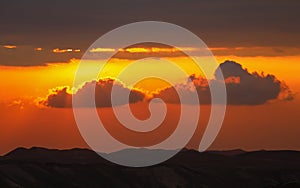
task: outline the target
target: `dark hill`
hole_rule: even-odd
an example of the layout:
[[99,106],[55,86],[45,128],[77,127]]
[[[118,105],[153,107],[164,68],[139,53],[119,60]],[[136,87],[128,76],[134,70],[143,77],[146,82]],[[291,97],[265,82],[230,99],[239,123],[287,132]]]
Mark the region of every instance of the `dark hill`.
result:
[[45,188],[50,187],[116,187],[300,187],[300,152],[294,151],[264,151],[246,152],[241,150],[221,151],[210,151],[202,153],[192,150],[183,150],[171,159],[161,164],[145,168],[132,168],[119,166],[106,161],[92,151],[85,149],[58,150],[41,148],[34,147],[30,149],[19,148],[0,158],[0,187],[41,187]]

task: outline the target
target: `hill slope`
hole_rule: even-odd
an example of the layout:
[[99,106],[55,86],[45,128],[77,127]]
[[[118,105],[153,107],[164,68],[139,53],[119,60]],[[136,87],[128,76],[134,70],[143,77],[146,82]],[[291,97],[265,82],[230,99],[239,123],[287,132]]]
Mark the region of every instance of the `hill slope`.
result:
[[95,187],[300,187],[300,152],[292,151],[265,151],[245,152],[240,150],[226,151],[210,151],[202,153],[191,150],[184,150],[180,152],[173,158],[161,164],[145,168],[132,168],[119,166],[106,161],[92,151],[86,149],[54,150],[36,147],[31,149],[19,148],[0,158],[0,188],[11,187]]

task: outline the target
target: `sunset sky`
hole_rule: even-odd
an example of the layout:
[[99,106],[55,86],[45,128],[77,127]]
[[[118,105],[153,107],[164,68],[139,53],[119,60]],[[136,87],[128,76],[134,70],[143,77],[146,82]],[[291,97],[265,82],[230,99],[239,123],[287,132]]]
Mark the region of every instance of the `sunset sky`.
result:
[[[300,150],[299,136],[300,132],[300,73],[300,2],[295,0],[287,2],[276,0],[271,3],[267,1],[240,1],[236,0],[222,1],[201,1],[191,0],[187,1],[171,0],[156,2],[150,0],[125,2],[120,0],[106,2],[96,1],[22,1],[0,1],[0,89],[0,154],[4,154],[17,147],[27,147],[38,146],[56,148],[88,147],[78,131],[70,104],[71,96],[82,94],[92,80],[88,80],[79,87],[72,88],[75,74],[81,58],[91,44],[106,32],[126,24],[139,21],[154,20],[173,23],[188,29],[202,39],[212,52],[223,71],[228,91],[228,104],[223,126],[215,141],[209,149],[220,150],[240,148],[247,150],[274,149],[289,149]],[[93,48],[88,53],[103,54],[115,54],[99,77],[100,81],[97,86],[100,98],[97,102],[99,114],[105,114],[103,121],[110,124],[107,129],[114,133],[115,137],[127,143],[142,146],[155,143],[172,133],[177,121],[178,104],[174,98],[170,87],[174,86],[160,80],[151,79],[145,80],[135,85],[120,85],[121,89],[133,89],[135,94],[130,105],[135,115],[143,120],[149,116],[148,101],[152,96],[158,96],[165,100],[170,114],[157,133],[137,135],[122,129],[112,114],[112,108],[101,95],[110,87],[109,78],[114,79],[121,70],[136,60],[135,72],[157,71],[162,73],[167,72],[170,79],[178,85],[187,83],[188,76],[195,74],[191,79],[199,89],[203,102],[197,130],[187,147],[197,148],[209,116],[210,104],[206,100],[206,94],[200,89],[207,89],[206,83],[200,83],[203,74],[188,57],[177,48],[161,44],[143,43],[120,49],[114,48]],[[184,77],[169,67],[168,61],[175,63],[187,73]],[[201,55],[201,49],[195,49],[187,44],[180,48],[191,51],[196,59]],[[84,62],[91,66],[105,63],[100,59]],[[134,74],[127,73],[128,77],[135,79]],[[204,79],[211,80],[218,78],[211,77]]]

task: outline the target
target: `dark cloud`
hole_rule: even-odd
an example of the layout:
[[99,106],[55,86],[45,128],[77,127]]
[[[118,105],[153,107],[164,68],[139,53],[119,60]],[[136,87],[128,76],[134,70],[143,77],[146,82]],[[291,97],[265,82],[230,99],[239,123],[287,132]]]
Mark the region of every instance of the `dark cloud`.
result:
[[52,107],[63,108],[72,107],[72,95],[67,92],[68,88],[66,87],[65,87],[61,89],[56,89],[53,93],[48,96],[46,100],[39,102],[42,104],[46,106]]
[[[274,99],[289,100],[293,100],[293,94],[289,88],[284,83],[280,81],[273,75],[266,75],[255,73],[249,73],[247,69],[243,69],[241,65],[233,61],[226,61],[219,66],[223,73],[224,79],[223,81],[216,70],[215,79],[210,80],[192,75],[189,77],[187,83],[175,85],[174,87],[165,88],[157,93],[153,94],[153,98],[161,98],[167,103],[179,103],[180,101],[177,91],[181,93],[184,98],[189,99],[195,91],[197,93],[201,104],[211,104],[211,94],[209,88],[209,82],[216,87],[218,87],[225,82],[227,93],[227,103],[231,105],[260,105]],[[78,97],[79,101],[78,106],[83,107],[90,107],[94,104],[90,104],[86,101],[92,97],[91,92],[94,86],[95,88],[95,103],[97,107],[111,107],[111,91],[114,84],[116,86],[117,100],[116,105],[122,105],[127,103],[126,93],[130,92],[129,99],[129,103],[136,103],[145,99],[145,94],[140,91],[129,89],[111,79],[88,82],[72,96],[68,91],[67,87],[55,90],[43,101],[40,103],[46,106],[60,108],[72,107],[72,97]],[[191,104],[191,100],[185,100],[184,103]],[[195,86],[196,90],[191,86]]]
[[255,57],[259,56],[268,57],[289,56],[295,56],[300,55],[300,47],[291,47],[273,46],[268,46],[264,47],[243,47],[229,48],[213,48],[211,49],[214,55],[219,56],[228,56],[247,57]]
[[59,89],[54,90],[52,95],[51,94],[44,100],[39,103],[41,104],[50,107],[63,108],[67,108],[72,107],[72,97],[77,97],[79,102],[76,104],[80,107],[90,107],[94,104],[88,102],[92,95],[92,87],[95,87],[95,103],[97,107],[112,107],[111,98],[111,93],[113,84],[119,97],[117,100],[116,105],[125,105],[128,101],[124,98],[126,93],[130,92],[129,98],[129,103],[135,103],[144,100],[145,95],[141,92],[136,90],[131,90],[118,83],[111,79],[106,79],[104,80],[95,81],[84,83],[86,84],[73,95],[68,92],[68,88],[66,87]]
[[[141,43],[132,45],[125,48],[124,47],[124,51],[119,51],[112,57],[118,59],[137,60],[150,57],[184,57],[188,56],[185,53],[178,49],[168,45],[157,43],[147,42],[149,43]],[[150,50],[146,52],[141,51],[139,52],[133,52],[129,51],[132,49],[139,49]],[[195,49],[195,51],[192,51],[194,56],[195,55],[199,55],[199,50]]]
[[[83,1],[77,0],[47,1],[29,0],[25,1],[9,0],[1,0],[0,5],[0,21],[2,28],[0,31],[0,45],[10,44],[17,45],[25,45],[34,46],[51,49],[58,47],[64,48],[73,47],[79,48],[85,51],[90,44],[103,34],[119,26],[133,22],[147,20],[156,20],[170,22],[184,27],[192,31],[200,37],[210,46],[216,47],[257,46],[294,46],[300,47],[300,1],[296,0],[287,1],[275,0],[271,2],[268,0],[254,1],[242,0],[215,0],[207,1],[189,0],[185,1],[179,0],[171,0],[155,1],[151,0],[135,1],[137,0],[129,1],[118,0],[104,1],[95,0]],[[16,61],[12,61],[0,59],[0,64],[22,65],[22,62]]]
[[59,62],[60,63],[65,63],[70,62],[70,59],[75,58],[81,58],[82,53],[80,52],[55,53],[53,53],[52,49],[42,49],[40,52],[34,49],[38,47],[30,46],[17,46],[17,48],[13,49],[7,49],[1,46],[0,47],[0,65],[13,66],[44,66],[51,63],[55,63]]
[[[225,81],[227,93],[227,103],[233,105],[258,105],[263,104],[270,100],[276,99],[280,97],[285,100],[292,100],[293,98],[292,92],[289,89],[285,84],[276,79],[274,75],[266,75],[255,73],[249,73],[247,69],[243,69],[241,65],[235,62],[231,61],[226,61],[218,66],[222,70]],[[191,90],[188,86],[190,83],[174,86],[180,88],[178,92],[182,92],[187,98],[193,91],[198,93],[200,103],[205,104],[209,104],[211,100],[208,82],[218,87],[222,82],[220,74],[215,74],[215,79],[208,81],[202,78],[198,78],[194,75],[191,75],[189,78],[194,84],[196,88],[196,91]],[[164,100],[169,103],[178,103],[179,99],[174,88],[167,88],[154,95],[154,97],[162,98]]]

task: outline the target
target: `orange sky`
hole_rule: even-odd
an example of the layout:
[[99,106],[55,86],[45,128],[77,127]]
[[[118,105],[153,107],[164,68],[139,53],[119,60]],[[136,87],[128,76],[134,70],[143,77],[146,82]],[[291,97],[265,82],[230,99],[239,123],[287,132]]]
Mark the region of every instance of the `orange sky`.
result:
[[[41,97],[46,97],[51,89],[61,86],[68,86],[72,87],[73,78],[79,61],[74,59],[69,63],[56,63],[46,66],[20,67],[0,66],[1,89],[0,96],[0,112],[1,116],[0,137],[0,154],[6,153],[16,147],[23,146],[27,147],[34,146],[40,146],[54,148],[87,147],[85,143],[78,132],[71,109],[61,109],[40,107],[35,105],[35,101]],[[300,101],[297,94],[293,101],[277,101],[261,105],[253,106],[229,106],[226,115],[223,127],[217,139],[210,149],[226,149],[239,148],[251,150],[260,149],[295,149],[300,150],[300,145],[297,138],[300,133],[299,122]],[[300,67],[299,62],[300,56],[263,57],[263,56],[248,57],[226,56],[216,56],[217,61],[220,63],[227,59],[233,60],[241,64],[251,72],[255,71],[273,74],[280,80],[284,81],[294,93],[300,92],[299,75]],[[201,137],[201,132],[209,114],[209,106],[204,106],[199,125],[199,131],[191,141],[190,146],[197,146]],[[200,74],[199,70],[195,70],[191,64],[185,57],[178,57],[174,60],[189,74],[195,73]],[[111,63],[106,72],[102,76],[113,76],[119,71],[121,67],[127,64],[126,60],[118,60],[118,63]],[[164,86],[165,83],[156,82],[157,86],[153,86],[152,82],[146,81],[138,86],[139,88],[149,90]],[[158,66],[162,69],[167,69],[162,61],[156,59],[156,65],[150,65],[147,60],[140,62],[140,65]],[[178,78],[173,72],[168,73],[173,80],[180,82],[183,78]],[[144,111],[145,107],[140,104],[134,104],[138,110]],[[173,125],[175,120],[171,119],[167,126]],[[106,111],[109,115],[109,109],[100,109]],[[172,104],[169,109],[176,109]]]
[[[222,129],[210,149],[229,149],[240,148],[248,150],[269,149],[291,149],[300,150],[299,136],[300,132],[299,127],[299,120],[300,122],[299,111],[300,102],[297,98],[294,102],[280,102],[256,106],[228,106]],[[87,146],[80,135],[74,120],[72,109],[42,108],[25,104],[21,110],[19,104],[9,107],[1,105],[0,110],[2,116],[0,129],[1,135],[0,140],[1,144],[0,153],[3,154],[19,146],[27,147],[38,146],[53,148],[62,148],[85,147]],[[202,133],[207,121],[209,106],[204,106],[202,109],[198,131],[194,136],[189,146],[196,147],[198,146]],[[116,121],[111,119],[112,116],[110,108],[98,109],[106,115],[104,120],[114,123]],[[135,111],[143,111],[146,109],[140,104],[134,104]],[[171,127],[177,122],[176,119],[168,119],[167,126]],[[143,141],[132,138],[127,143],[140,143]],[[175,105],[171,105],[170,110],[174,112]],[[119,135],[116,131],[117,137],[127,136]],[[158,139],[154,138],[154,141]]]
[[[54,108],[62,106],[49,105],[49,97],[57,97],[63,103],[62,107],[71,107],[72,98],[91,82],[91,73],[104,64],[103,59],[115,54],[98,78],[116,77],[129,63],[133,68],[125,71],[122,77],[128,79],[121,91],[134,88],[133,93],[142,98],[143,102],[134,103],[130,105],[136,116],[144,120],[148,115],[148,99],[159,95],[158,89],[179,83],[189,92],[206,92],[204,99],[210,94],[206,83],[221,83],[219,79],[207,82],[198,77],[204,75],[186,55],[178,49],[184,49],[196,58],[207,57],[207,49],[211,50],[219,64],[227,60],[238,62],[227,62],[228,72],[237,71],[236,75],[229,75],[225,82],[229,94],[230,87],[243,92],[232,92],[231,99],[265,99],[254,103],[232,103],[228,105],[222,129],[210,149],[222,150],[239,148],[249,150],[272,149],[291,149],[300,150],[299,136],[300,132],[300,97],[300,26],[299,1],[239,1],[235,0],[219,1],[154,1],[94,1],[90,3],[83,1],[55,1],[2,1],[0,21],[2,28],[0,33],[0,155],[21,146],[26,147],[39,146],[53,148],[87,147],[77,128],[71,108]],[[107,46],[91,46],[100,37],[121,26],[144,20],[158,20],[183,27],[202,39],[208,47],[199,48],[184,42],[185,36],[179,38],[182,46],[177,48],[159,43],[141,43],[119,49],[118,45],[111,43]],[[178,103],[171,103],[166,104],[171,114],[158,133],[136,135],[125,131],[116,130],[119,124],[114,117],[110,107],[102,107],[97,109],[99,113],[105,114],[104,119],[111,126],[107,128],[115,131],[115,137],[132,144],[147,144],[156,142],[171,132],[178,120]],[[211,105],[202,105],[197,131],[188,146],[197,148],[210,114]],[[86,52],[92,58],[85,61],[86,68],[79,77],[82,82],[72,88],[79,61]],[[169,78],[172,84],[156,79],[147,79],[135,84],[132,82],[144,73],[155,73]],[[185,86],[197,82],[204,85],[193,90]],[[148,28],[140,35],[156,33],[156,28]],[[215,67],[205,63],[212,72],[207,79],[213,79]],[[185,74],[179,71],[169,61],[173,62],[183,70]],[[289,97],[278,96],[279,92],[284,93]],[[105,91],[101,88],[105,96],[110,96]],[[193,82],[185,83],[189,77]],[[172,96],[169,91],[164,96]],[[267,76],[269,73],[277,77]],[[174,37],[171,31],[169,37]],[[255,71],[260,74],[250,74]],[[244,82],[242,76],[247,77]],[[135,64],[130,62],[138,60]]]
[[[79,61],[75,59],[68,63],[63,63],[51,64],[47,66],[21,67],[0,66],[0,80],[6,80],[0,83],[1,88],[0,97],[2,101],[8,101],[14,99],[43,97],[47,95],[49,90],[61,86],[68,86],[72,87],[74,77]],[[285,82],[294,92],[298,92],[300,90],[299,77],[300,66],[298,62],[300,61],[300,56],[265,57],[260,56],[258,57],[248,57],[226,56],[216,56],[217,61],[221,63],[227,60],[234,60],[246,68],[251,72],[256,71],[260,73],[271,74],[275,75],[278,79]],[[115,77],[122,69],[128,65],[129,60],[115,60],[105,68],[101,76],[104,77]],[[182,68],[189,74],[201,74],[201,70],[194,66],[190,59],[183,57],[176,58],[166,58],[174,62]],[[135,69],[141,69],[145,67],[148,69],[152,68],[166,69],[170,68],[164,62],[165,60],[152,59],[148,60],[139,60],[139,66]],[[167,76],[173,78],[174,82],[183,82],[185,78],[179,78],[174,74],[171,73]],[[158,86],[150,86],[140,84],[139,87],[145,87],[142,89],[154,89]]]

